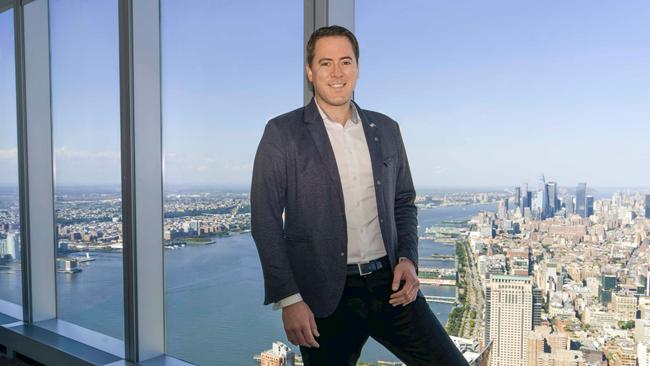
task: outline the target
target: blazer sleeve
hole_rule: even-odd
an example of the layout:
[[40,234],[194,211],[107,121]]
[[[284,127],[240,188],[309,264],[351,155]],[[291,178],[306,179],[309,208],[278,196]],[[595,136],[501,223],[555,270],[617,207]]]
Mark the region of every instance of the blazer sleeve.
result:
[[293,276],[288,257],[287,248],[283,235],[283,221],[282,216],[286,203],[287,178],[286,163],[286,151],[281,132],[272,119],[266,126],[255,157],[251,189],[251,231],[260,257],[264,280],[265,296],[264,305],[271,304],[299,292],[298,288]]
[[414,203],[416,195],[412,179],[409,165],[399,126],[396,124],[398,143],[398,158],[399,165],[397,174],[394,211],[398,242],[398,257],[405,257],[411,260],[417,268],[418,264],[418,252],[417,248],[418,244],[417,223],[417,208]]

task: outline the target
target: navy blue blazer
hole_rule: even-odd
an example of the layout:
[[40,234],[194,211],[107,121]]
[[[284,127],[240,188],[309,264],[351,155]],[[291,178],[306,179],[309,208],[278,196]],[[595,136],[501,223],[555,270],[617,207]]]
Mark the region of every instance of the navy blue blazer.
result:
[[[335,157],[323,121],[313,98],[308,105],[272,119],[267,124],[255,157],[251,190],[252,235],[259,253],[263,272],[265,292],[265,304],[273,303],[299,292],[316,317],[325,317],[333,313],[341,297],[346,279],[347,253],[347,230],[343,194]],[[375,185],[378,213],[384,245],[393,269],[399,257],[405,257],[418,264],[417,208],[414,203],[415,192],[406,154],[398,124],[383,114],[362,109],[355,103],[361,119],[370,154]]]

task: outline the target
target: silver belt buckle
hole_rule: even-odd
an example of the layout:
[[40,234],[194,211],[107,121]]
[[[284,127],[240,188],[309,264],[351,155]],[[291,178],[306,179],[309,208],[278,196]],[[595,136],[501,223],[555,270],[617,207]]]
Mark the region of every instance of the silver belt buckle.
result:
[[367,263],[359,263],[357,264],[360,276],[363,276],[361,277],[368,275],[372,273],[372,271],[366,272],[364,273],[361,266],[363,264],[367,264],[370,262],[365,262]]

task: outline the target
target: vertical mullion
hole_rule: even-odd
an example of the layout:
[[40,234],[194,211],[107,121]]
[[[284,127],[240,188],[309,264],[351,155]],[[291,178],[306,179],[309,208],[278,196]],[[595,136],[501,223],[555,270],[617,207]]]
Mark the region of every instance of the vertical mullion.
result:
[[133,187],[133,134],[132,127],[133,115],[132,111],[133,106],[132,93],[133,89],[132,78],[133,65],[132,61],[132,0],[118,0],[119,37],[120,100],[121,152],[121,173],[122,219],[123,253],[124,308],[125,359],[136,362],[139,358],[138,351],[137,303],[135,291],[137,285],[134,273],[136,271],[134,259],[135,255],[134,230],[135,226]]
[[163,247],[162,243],[163,225],[162,182],[162,139],[160,79],[160,0],[123,0],[119,2],[120,54],[122,178],[123,241],[124,247],[125,351],[126,359],[133,362],[140,362],[163,354],[165,343]]
[[55,227],[52,128],[50,58],[49,19],[48,0],[39,0],[27,4],[15,1],[17,36],[16,40],[17,80],[17,108],[19,143],[19,159],[21,220],[21,239],[24,243],[23,252],[24,299],[24,316],[26,322],[35,322],[56,317],[55,242],[56,238]]
[[[303,52],[303,60],[307,59],[304,53],[306,45],[311,34],[317,29],[324,26],[333,25],[340,25],[345,27],[354,32],[354,18],[355,0],[304,0],[304,29]],[[313,94],[306,75],[303,78],[303,94],[304,104],[307,104],[311,99]]]
[[30,246],[29,243],[29,216],[26,211],[29,204],[27,181],[27,162],[26,109],[25,103],[26,97],[24,86],[25,82],[23,8],[20,0],[14,0],[14,25],[16,100],[17,132],[17,152],[19,175],[19,210],[22,268],[21,273],[22,277],[23,321],[32,323],[31,276]]

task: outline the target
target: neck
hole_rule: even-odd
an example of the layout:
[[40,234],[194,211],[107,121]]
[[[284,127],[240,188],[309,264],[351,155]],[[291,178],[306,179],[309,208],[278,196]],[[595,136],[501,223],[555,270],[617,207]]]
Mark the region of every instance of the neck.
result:
[[351,109],[350,101],[344,104],[339,106],[335,105],[331,105],[322,100],[319,96],[316,96],[316,99],[320,108],[326,113],[329,118],[338,123],[345,126],[346,122],[350,119],[352,114]]

